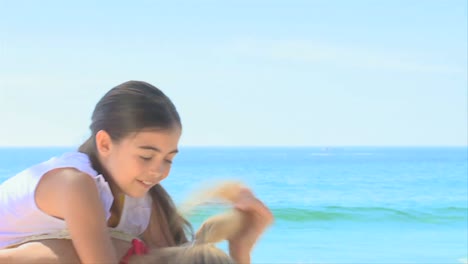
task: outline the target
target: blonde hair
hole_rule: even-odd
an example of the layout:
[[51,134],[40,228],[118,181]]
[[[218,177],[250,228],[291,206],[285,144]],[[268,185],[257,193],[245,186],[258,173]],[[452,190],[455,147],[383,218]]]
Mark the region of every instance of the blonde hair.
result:
[[[165,263],[170,264],[233,264],[236,262],[223,251],[213,244],[224,240],[228,240],[238,233],[245,224],[245,217],[243,213],[236,209],[232,209],[224,213],[213,216],[204,221],[199,229],[196,233],[193,241],[180,246],[155,249],[150,250],[150,254],[130,258],[129,264]],[[221,199],[228,202],[233,203],[244,186],[244,185],[238,182],[225,182],[206,188],[191,196],[190,203],[186,203],[183,207],[186,214],[194,207],[213,199]]]
[[189,247],[187,246],[171,247],[152,250],[149,254],[141,256],[137,256],[130,259],[129,264],[147,264],[152,263],[157,264],[161,263],[170,264],[235,264],[235,261],[224,252],[218,248],[211,244],[205,244],[201,245],[197,245]]

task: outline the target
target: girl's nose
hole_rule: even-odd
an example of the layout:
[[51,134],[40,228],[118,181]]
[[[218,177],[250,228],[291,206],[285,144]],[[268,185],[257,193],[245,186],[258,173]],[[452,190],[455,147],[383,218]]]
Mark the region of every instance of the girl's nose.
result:
[[161,178],[164,171],[164,164],[163,166],[162,162],[155,162],[155,163],[150,169],[150,176],[155,179],[160,178]]

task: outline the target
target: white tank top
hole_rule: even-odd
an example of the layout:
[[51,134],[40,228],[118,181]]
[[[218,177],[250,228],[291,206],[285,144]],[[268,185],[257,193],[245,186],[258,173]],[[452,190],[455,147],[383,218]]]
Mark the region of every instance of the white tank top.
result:
[[[99,193],[101,201],[105,209],[107,221],[111,215],[110,210],[114,199],[109,186],[101,174],[98,175],[96,171],[92,168],[91,163],[87,155],[79,152],[67,153],[31,167],[8,179],[0,185],[0,249],[28,241],[38,236],[62,232],[67,229],[65,221],[46,214],[37,207],[34,196],[37,185],[42,176],[53,169],[60,168],[74,168],[89,175],[95,180]],[[150,220],[152,200],[148,193],[144,198],[134,198],[126,195],[122,214],[118,225],[114,228],[109,228],[114,232],[124,233],[136,237],[142,234],[146,229]]]

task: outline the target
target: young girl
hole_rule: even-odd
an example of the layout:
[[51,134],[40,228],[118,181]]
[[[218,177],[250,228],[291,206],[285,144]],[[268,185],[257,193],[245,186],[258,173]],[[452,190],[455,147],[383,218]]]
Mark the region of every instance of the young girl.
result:
[[[178,152],[178,144],[182,129],[180,118],[175,107],[168,97],[154,86],[143,82],[130,81],[113,88],[98,102],[92,116],[91,137],[75,152],[56,157],[25,170],[0,185],[0,248],[14,248],[33,239],[37,236],[68,230],[75,251],[81,262],[88,263],[118,263],[119,257],[112,243],[110,233],[123,233],[142,238],[148,247],[167,247],[181,245],[188,241],[186,231],[191,230],[191,226],[177,211],[170,197],[159,183],[168,176],[173,158]],[[247,190],[236,198],[235,207],[251,216],[252,225],[248,225],[229,241],[230,254],[237,262],[248,263],[251,249],[272,218],[271,212]],[[11,259],[15,251],[0,251],[0,259]]]

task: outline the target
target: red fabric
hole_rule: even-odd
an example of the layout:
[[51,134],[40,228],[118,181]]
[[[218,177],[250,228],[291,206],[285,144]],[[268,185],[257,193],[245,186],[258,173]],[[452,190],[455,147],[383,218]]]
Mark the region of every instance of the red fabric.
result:
[[126,255],[122,258],[119,264],[128,264],[128,262],[131,256],[136,255],[143,255],[148,253],[148,249],[145,244],[141,241],[137,239],[133,239],[132,242],[132,247],[128,250]]

